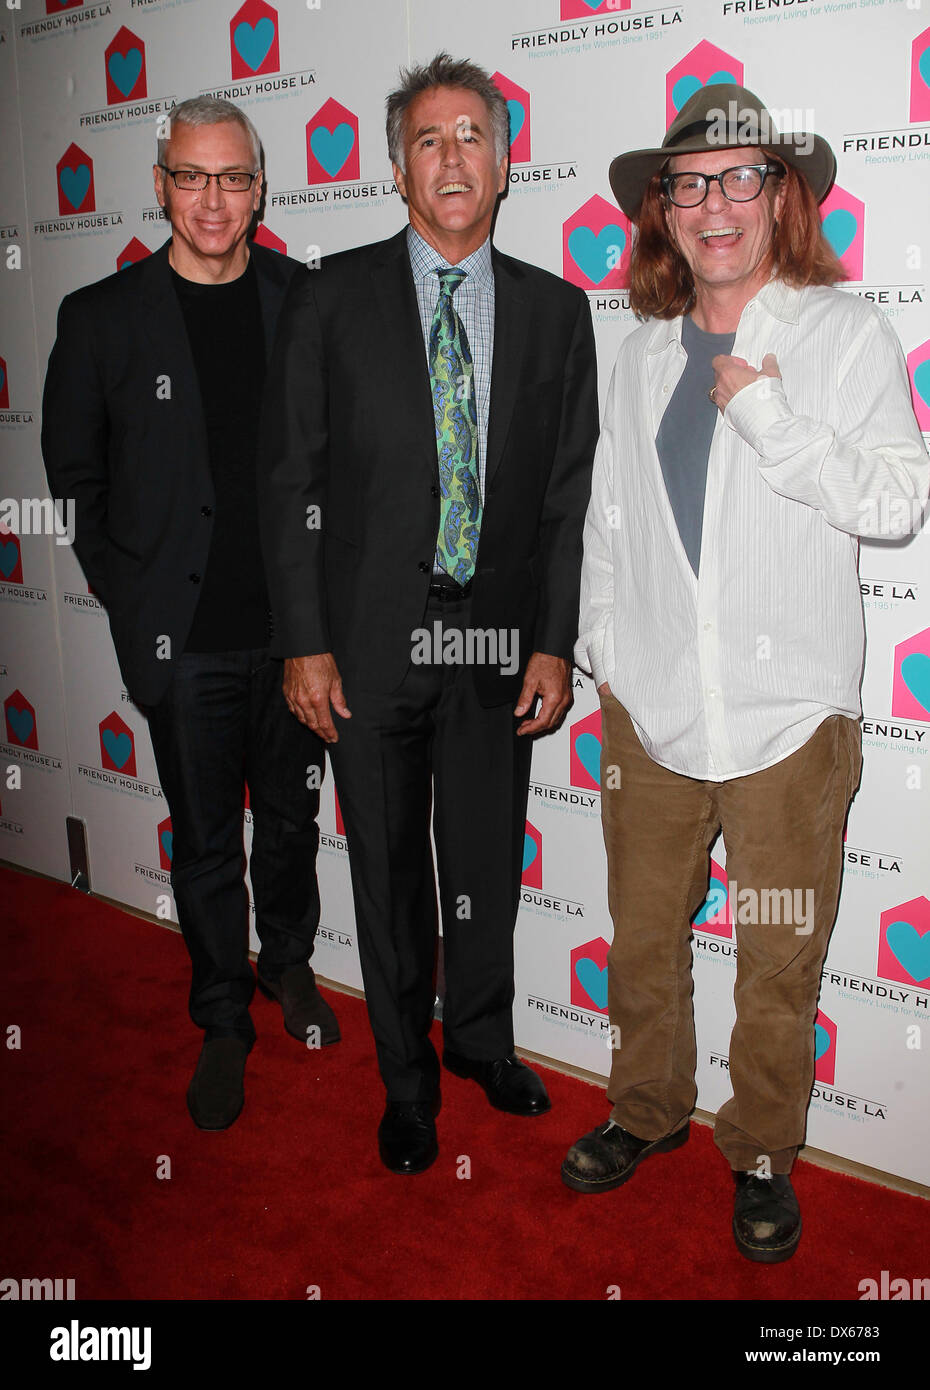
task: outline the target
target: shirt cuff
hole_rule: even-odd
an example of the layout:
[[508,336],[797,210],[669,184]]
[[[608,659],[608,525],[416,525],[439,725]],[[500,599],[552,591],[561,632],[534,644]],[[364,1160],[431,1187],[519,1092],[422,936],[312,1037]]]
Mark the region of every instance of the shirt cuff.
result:
[[762,439],[771,427],[792,415],[785,396],[783,381],[779,378],[763,377],[753,382],[736,393],[726,407],[724,415],[725,423],[759,454],[764,453]]

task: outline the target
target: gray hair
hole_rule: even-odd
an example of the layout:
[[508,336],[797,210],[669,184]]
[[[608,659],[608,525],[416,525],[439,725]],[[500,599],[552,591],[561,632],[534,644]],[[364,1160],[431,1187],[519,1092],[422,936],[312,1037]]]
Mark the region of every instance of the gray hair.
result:
[[157,138],[157,163],[164,165],[172,129],[175,123],[191,126],[213,125],[228,122],[236,122],[243,130],[249,140],[253,171],[257,171],[261,166],[261,143],[256,129],[246,114],[232,102],[207,95],[203,95],[183,101],[172,108],[164,125],[167,132]]
[[509,111],[506,100],[487,72],[468,60],[456,60],[442,51],[429,64],[399,70],[400,86],[388,96],[386,101],[387,117],[386,126],[388,150],[391,161],[404,171],[404,125],[407,111],[414,98],[426,91],[439,87],[459,88],[472,91],[483,100],[488,110],[498,164],[508,156],[510,141]]

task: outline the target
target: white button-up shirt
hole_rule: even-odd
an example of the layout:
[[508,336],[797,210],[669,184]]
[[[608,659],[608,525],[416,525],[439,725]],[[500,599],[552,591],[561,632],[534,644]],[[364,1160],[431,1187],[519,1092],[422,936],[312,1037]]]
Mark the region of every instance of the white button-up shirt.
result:
[[699,577],[691,570],[666,492],[654,443],[659,424],[684,367],[680,320],[650,320],[623,341],[614,367],[595,462],[591,501],[585,523],[578,664],[611,690],[630,715],[645,750],[657,763],[690,777],[721,781],[767,768],[801,747],[824,719],[835,713],[858,718],[864,642],[857,536],[899,536],[918,527],[930,484],[930,461],[912,409],[906,368],[898,339],[882,315],[859,297],[823,286],[796,290],[773,279],[743,308],[732,353],[759,369],[765,353],[775,353],[783,380],[761,379],[738,391],[715,426],[708,463]]

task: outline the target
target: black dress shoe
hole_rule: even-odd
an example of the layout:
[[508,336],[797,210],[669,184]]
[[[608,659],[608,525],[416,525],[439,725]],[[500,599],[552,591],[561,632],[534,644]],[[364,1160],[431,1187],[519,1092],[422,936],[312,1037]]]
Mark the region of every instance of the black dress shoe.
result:
[[774,1174],[764,1179],[754,1171],[733,1171],[736,1185],[732,1228],[737,1249],[748,1259],[756,1262],[775,1263],[786,1260],[792,1256],[800,1240],[802,1223],[799,1205],[788,1174]]
[[425,1171],[437,1159],[438,1151],[434,1115],[438,1109],[438,1101],[434,1103],[408,1103],[388,1102],[378,1132],[380,1158],[387,1168],[396,1173],[413,1174]]
[[689,1122],[670,1135],[654,1141],[637,1138],[611,1120],[581,1137],[569,1151],[561,1167],[562,1182],[574,1190],[585,1193],[604,1192],[620,1186],[630,1178],[641,1161],[655,1153],[669,1152],[683,1145],[689,1137]]
[[221,1130],[227,1128],[236,1120],[244,1105],[244,1071],[251,1045],[238,1037],[223,1037],[204,1042],[195,1071],[187,1092],[187,1103],[192,1119],[199,1128],[207,1130]]
[[551,1108],[549,1099],[541,1078],[514,1055],[490,1061],[471,1060],[446,1049],[443,1056],[443,1066],[458,1076],[475,1080],[483,1087],[492,1106],[505,1112],[521,1115],[535,1115],[545,1113]]
[[287,1032],[307,1045],[311,1027],[319,1028],[319,1044],[328,1045],[339,1041],[341,1034],[334,1012],[318,991],[313,970],[309,965],[300,963],[287,969],[277,981],[267,981],[258,975],[258,985],[264,994],[282,1004],[285,1028]]

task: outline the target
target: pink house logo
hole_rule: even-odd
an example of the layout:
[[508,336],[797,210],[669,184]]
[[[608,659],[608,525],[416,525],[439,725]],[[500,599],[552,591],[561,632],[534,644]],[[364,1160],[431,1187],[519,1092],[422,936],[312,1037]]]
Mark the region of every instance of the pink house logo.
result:
[[815,1081],[833,1085],[835,1081],[837,1026],[823,1011],[818,1010],[814,1029]]
[[712,859],[709,888],[704,901],[692,920],[694,929],[703,933],[732,939],[733,927],[728,890],[727,871],[717,861]]
[[587,290],[606,290],[623,288],[629,284],[629,263],[631,244],[631,224],[618,207],[595,194],[563,224],[562,246],[563,254],[563,278]]
[[21,692],[17,688],[4,702],[4,712],[8,742],[23,747],[38,750],[36,713],[34,708]]
[[282,254],[287,254],[287,246],[285,242],[271,231],[265,223],[260,223],[254,238],[255,243]]
[[527,162],[531,159],[530,93],[499,72],[494,72],[492,79],[506,100],[509,117],[510,158],[512,164]]
[[930,627],[899,644],[895,647],[892,699],[892,716],[920,722],[930,721]]
[[911,53],[910,91],[910,112],[909,119],[913,122],[930,121],[930,27],[914,38]]
[[115,711],[99,724],[101,764],[104,769],[122,773],[133,778],[137,777],[134,741],[133,733]]
[[10,409],[10,404],[9,389],[6,360],[0,356],[0,409]]
[[631,5],[631,0],[561,0],[560,18],[563,20],[596,16],[606,16],[616,12],[628,10]]
[[570,1001],[572,1005],[607,1014],[608,992],[608,981],[607,958],[610,945],[602,938],[598,937],[572,950],[571,957]]
[[921,896],[881,913],[877,970],[881,977],[912,986],[916,985],[926,989],[930,988],[930,900],[925,896]]
[[930,339],[911,351],[907,356],[907,364],[912,386],[912,400],[917,420],[922,432],[930,432]]
[[702,40],[681,60],[666,75],[666,126],[670,125],[686,102],[702,87],[720,83],[743,84],[743,65],[739,60],[706,40]]
[[158,824],[157,829],[159,861],[160,868],[165,871],[170,871],[172,866],[173,846],[173,834],[171,818],[169,817]]
[[585,718],[572,725],[570,733],[570,784],[574,786],[596,791],[600,791],[600,766],[602,746],[602,711],[598,709]]
[[111,105],[148,96],[144,42],[123,25],[105,50],[106,90],[107,104]]
[[59,216],[68,216],[74,213],[84,213],[95,211],[95,191],[92,159],[73,142],[56,165]]
[[527,820],[525,824],[525,832],[521,882],[524,886],[537,889],[542,889],[542,833]]
[[18,536],[11,530],[0,527],[0,578],[3,582],[19,584],[24,584],[21,553],[21,544]]
[[846,272],[849,280],[859,282],[864,278],[863,264],[865,213],[865,203],[835,184],[820,208],[824,235]]
[[307,168],[307,182],[311,185],[339,180],[346,181],[359,179],[359,133],[357,116],[331,97],[315,114],[306,126]]
[[117,270],[122,270],[146,258],[151,254],[148,247],[134,236],[117,257]]
[[233,79],[244,79],[280,71],[278,20],[277,11],[262,0],[247,0],[229,21],[231,74]]

